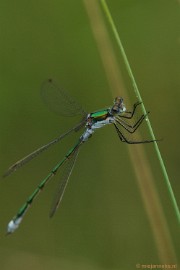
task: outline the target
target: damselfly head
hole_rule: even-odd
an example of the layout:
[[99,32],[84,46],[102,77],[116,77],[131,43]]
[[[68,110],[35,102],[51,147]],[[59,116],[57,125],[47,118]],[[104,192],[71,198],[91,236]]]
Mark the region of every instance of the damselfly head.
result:
[[121,97],[116,97],[114,100],[114,104],[111,109],[111,113],[114,114],[118,114],[126,111],[126,108],[123,102],[123,98]]

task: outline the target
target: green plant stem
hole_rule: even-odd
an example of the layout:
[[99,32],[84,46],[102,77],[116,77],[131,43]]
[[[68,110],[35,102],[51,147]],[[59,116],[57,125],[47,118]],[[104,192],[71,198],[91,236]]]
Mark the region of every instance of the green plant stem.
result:
[[[107,17],[113,32],[118,45],[124,60],[128,73],[132,82],[135,94],[139,100],[140,101],[142,101],[142,99],[137,85],[134,77],[128,60],[124,49],[122,43],[115,25],[105,0],[101,0],[101,2],[104,12],[105,13]],[[154,144],[155,148],[160,164],[163,174],[165,181],[169,191],[170,197],[172,201],[177,218],[179,223],[180,223],[180,213],[176,200],[171,184],[169,178],[166,168],[159,149],[157,142],[155,141]],[[147,119],[147,124],[151,135],[153,140],[155,140],[155,137],[151,124],[148,118]],[[146,114],[147,113],[145,107],[143,103],[142,104],[142,109],[144,114]]]

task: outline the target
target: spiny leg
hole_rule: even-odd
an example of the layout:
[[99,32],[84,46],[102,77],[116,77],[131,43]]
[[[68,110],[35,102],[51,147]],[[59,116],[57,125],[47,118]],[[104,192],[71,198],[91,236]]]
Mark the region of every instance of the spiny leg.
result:
[[126,138],[114,122],[114,125],[116,129],[118,135],[121,141],[126,143],[129,144],[137,144],[150,143],[158,140],[149,140],[135,141],[131,141]]
[[145,115],[142,115],[134,125],[130,125],[126,122],[121,119],[119,118],[121,117],[118,117],[116,118],[116,122],[120,125],[130,133],[134,133],[139,127],[142,123],[143,121],[146,117],[149,112]]

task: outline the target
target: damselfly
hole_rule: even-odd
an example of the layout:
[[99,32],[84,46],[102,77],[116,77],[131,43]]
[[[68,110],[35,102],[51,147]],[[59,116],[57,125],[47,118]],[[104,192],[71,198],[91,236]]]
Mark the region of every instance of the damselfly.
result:
[[156,140],[147,140],[139,141],[129,140],[122,132],[121,128],[131,134],[135,132],[147,116],[143,115],[132,125],[128,123],[128,119],[133,119],[136,109],[141,103],[137,101],[134,105],[132,111],[127,111],[122,97],[116,97],[112,106],[108,108],[87,114],[79,104],[63,90],[59,88],[53,80],[49,79],[43,84],[41,93],[44,100],[54,111],[60,113],[65,116],[69,116],[82,115],[82,120],[74,127],[45,145],[36,150],[11,166],[4,175],[6,177],[46,150],[51,146],[57,143],[70,134],[78,131],[82,128],[86,128],[76,143],[66,154],[62,160],[58,163],[56,165],[42,181],[19,210],[13,219],[9,223],[7,229],[7,233],[13,233],[18,227],[27,211],[34,200],[52,177],[56,174],[59,168],[64,164],[64,169],[60,183],[50,211],[50,218],[54,215],[61,201],[70,176],[78,155],[81,146],[91,137],[95,130],[109,124],[113,124],[118,135],[121,141],[130,144],[150,143]]

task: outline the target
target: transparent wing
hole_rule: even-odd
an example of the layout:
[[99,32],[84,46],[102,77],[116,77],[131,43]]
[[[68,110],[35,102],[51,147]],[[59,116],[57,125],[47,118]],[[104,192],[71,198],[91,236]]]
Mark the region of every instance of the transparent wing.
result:
[[6,177],[17,170],[36,157],[40,154],[48,149],[53,145],[57,143],[63,139],[65,137],[73,132],[76,132],[80,130],[85,124],[85,117],[84,119],[74,127],[66,132],[67,133],[62,134],[58,137],[53,140],[47,144],[42,146],[26,156],[20,160],[15,163],[11,166],[9,168],[4,174],[3,177]]
[[68,183],[69,178],[71,174],[75,163],[79,152],[79,146],[78,149],[74,151],[70,157],[69,158],[65,165],[65,166],[64,170],[60,179],[60,185],[58,187],[57,192],[53,200],[49,215],[50,217],[54,217],[53,216],[58,208],[60,204],[65,191],[66,187]]
[[58,86],[56,82],[52,79],[48,79],[42,84],[41,93],[42,98],[45,103],[49,108],[51,110],[54,112],[64,116],[69,116],[82,115],[86,114],[81,105],[66,92]]

